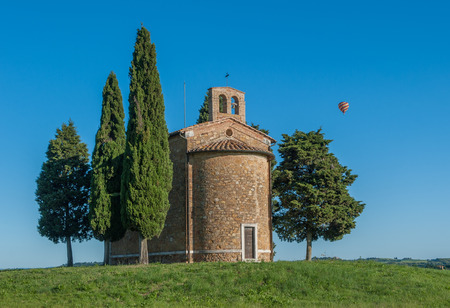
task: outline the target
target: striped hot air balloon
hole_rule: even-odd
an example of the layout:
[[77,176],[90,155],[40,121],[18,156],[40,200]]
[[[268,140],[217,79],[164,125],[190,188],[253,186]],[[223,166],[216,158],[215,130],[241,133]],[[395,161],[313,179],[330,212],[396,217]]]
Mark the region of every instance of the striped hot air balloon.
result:
[[343,114],[346,114],[344,113],[348,110],[349,106],[349,103],[344,101],[342,103],[341,101],[338,105],[338,107]]

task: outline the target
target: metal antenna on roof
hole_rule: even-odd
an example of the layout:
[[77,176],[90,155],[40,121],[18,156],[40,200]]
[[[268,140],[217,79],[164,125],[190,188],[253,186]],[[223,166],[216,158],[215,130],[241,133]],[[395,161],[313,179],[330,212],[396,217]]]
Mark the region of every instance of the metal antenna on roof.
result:
[[184,127],[186,127],[186,84],[184,80]]

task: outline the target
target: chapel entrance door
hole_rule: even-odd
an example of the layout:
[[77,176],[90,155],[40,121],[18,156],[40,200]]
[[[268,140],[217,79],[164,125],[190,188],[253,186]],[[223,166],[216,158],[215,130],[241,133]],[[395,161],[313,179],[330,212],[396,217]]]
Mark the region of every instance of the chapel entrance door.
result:
[[255,259],[255,227],[245,227],[244,230],[244,258],[247,259]]

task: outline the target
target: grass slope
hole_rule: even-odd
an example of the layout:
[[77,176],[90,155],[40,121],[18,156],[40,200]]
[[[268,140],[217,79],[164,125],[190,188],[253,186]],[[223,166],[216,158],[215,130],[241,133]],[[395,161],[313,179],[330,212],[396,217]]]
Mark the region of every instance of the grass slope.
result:
[[414,266],[426,268],[432,268],[439,269],[442,267],[447,268],[445,269],[450,269],[450,258],[439,258],[435,259],[423,260],[408,258],[399,259],[379,258],[369,258],[364,260],[368,260],[390,264],[403,265],[410,266]]
[[300,261],[296,262],[252,263],[210,263],[133,266],[121,266],[10,270],[0,271],[0,307],[27,307],[68,306],[73,307],[160,306],[201,306],[247,306],[268,307],[277,306],[364,307],[368,306],[385,307],[413,307],[417,306],[436,307],[450,307],[450,271],[398,266],[366,261],[323,261],[309,262]]

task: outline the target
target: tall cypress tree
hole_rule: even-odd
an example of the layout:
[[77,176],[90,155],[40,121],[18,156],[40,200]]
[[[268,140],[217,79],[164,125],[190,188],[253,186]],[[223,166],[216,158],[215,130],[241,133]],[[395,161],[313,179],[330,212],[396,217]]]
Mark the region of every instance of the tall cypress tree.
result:
[[91,185],[90,212],[90,223],[94,232],[94,236],[98,239],[104,241],[104,264],[109,264],[109,246],[110,241],[115,241],[123,237],[125,230],[121,221],[121,210],[120,197],[121,177],[123,166],[123,155],[125,148],[125,135],[124,112],[121,92],[119,88],[117,79],[115,73],[111,72],[108,77],[103,90],[102,112],[101,116],[100,125],[96,135],[96,141],[92,159],[92,165],[93,173]]
[[209,98],[209,91],[207,91],[206,95],[205,93],[204,101],[200,109],[199,110],[199,116],[196,123],[197,124],[203,123],[209,121],[209,102],[208,104]]
[[68,125],[64,123],[61,129],[57,129],[55,139],[51,140],[46,153],[47,161],[43,163],[41,172],[37,180],[36,200],[39,206],[40,217],[38,223],[38,232],[56,244],[60,242],[66,243],[67,247],[68,266],[73,266],[73,259],[71,241],[76,239],[80,241],[90,239],[92,235],[89,227],[88,210],[88,201],[90,189],[91,173],[89,163],[89,156],[86,144],[81,142],[73,122],[69,121]]
[[147,240],[160,235],[164,225],[169,205],[168,195],[172,187],[172,163],[169,157],[168,132],[165,120],[164,109],[164,101],[160,83],[159,75],[156,65],[156,56],[155,45],[151,43],[149,31],[143,27],[137,31],[137,37],[130,69],[129,118],[126,137],[126,146],[124,160],[124,168],[122,176],[121,196],[122,208],[122,220],[128,229],[139,232],[141,247],[139,262],[144,264],[148,263]]

